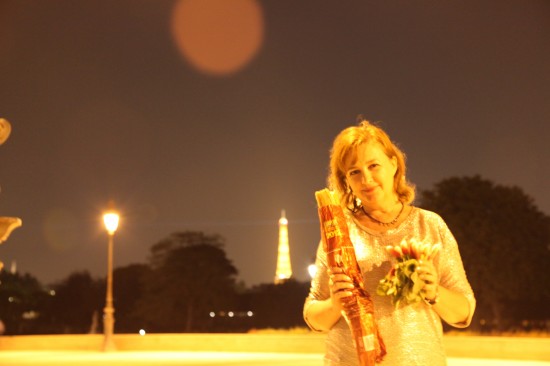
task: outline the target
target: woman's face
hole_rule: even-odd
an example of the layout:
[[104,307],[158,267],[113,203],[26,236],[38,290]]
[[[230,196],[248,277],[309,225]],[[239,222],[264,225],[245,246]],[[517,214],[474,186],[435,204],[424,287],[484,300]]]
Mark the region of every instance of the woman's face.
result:
[[351,154],[345,163],[346,170],[345,171],[346,180],[356,197],[360,199],[362,203],[366,208],[377,209],[390,204],[394,204],[397,198],[397,195],[394,190],[394,178],[397,168],[397,161],[395,157],[390,159],[384,152],[382,146],[377,142],[367,142],[357,147],[355,154]]

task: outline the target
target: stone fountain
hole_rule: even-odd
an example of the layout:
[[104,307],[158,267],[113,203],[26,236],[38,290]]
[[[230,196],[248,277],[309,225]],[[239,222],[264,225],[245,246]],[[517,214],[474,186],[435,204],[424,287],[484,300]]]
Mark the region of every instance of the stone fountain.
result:
[[[13,230],[21,226],[22,224],[22,220],[16,217],[12,217],[0,216],[0,244],[4,243],[8,238]],[[0,145],[2,145],[8,138],[11,132],[11,125],[5,118],[0,118]],[[3,264],[0,260],[0,270],[3,268]]]

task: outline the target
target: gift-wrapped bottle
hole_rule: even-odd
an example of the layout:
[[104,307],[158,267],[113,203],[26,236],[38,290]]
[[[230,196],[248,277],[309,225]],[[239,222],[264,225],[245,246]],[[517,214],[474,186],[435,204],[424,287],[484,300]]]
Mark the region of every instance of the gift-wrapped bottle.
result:
[[360,366],[372,366],[381,361],[386,352],[383,341],[378,332],[374,317],[374,306],[369,293],[365,290],[362,275],[356,259],[354,248],[349,236],[349,232],[342,208],[334,192],[325,189],[315,192],[317,203],[323,244],[327,257],[328,266],[342,268],[345,274],[352,278],[353,284],[352,295],[341,299],[343,307],[343,315],[350,328],[359,360]]

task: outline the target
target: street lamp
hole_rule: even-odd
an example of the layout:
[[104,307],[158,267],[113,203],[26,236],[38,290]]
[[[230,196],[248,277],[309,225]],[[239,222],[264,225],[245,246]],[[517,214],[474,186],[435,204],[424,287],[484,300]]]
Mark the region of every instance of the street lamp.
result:
[[119,221],[119,215],[113,211],[109,211],[103,215],[103,220],[107,231],[109,235],[108,250],[107,286],[106,297],[106,304],[104,308],[104,336],[103,351],[107,352],[117,350],[113,341],[114,325],[115,320],[114,317],[114,312],[112,292],[113,282],[112,278],[113,256],[113,237],[117,229]]

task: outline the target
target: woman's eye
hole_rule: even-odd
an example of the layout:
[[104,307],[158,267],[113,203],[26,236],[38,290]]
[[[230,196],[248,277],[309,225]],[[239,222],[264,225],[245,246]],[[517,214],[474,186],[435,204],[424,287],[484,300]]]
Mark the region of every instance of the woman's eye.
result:
[[359,174],[360,171],[358,170],[353,170],[349,172],[350,177],[351,176]]
[[369,169],[373,169],[378,167],[380,165],[376,163],[369,165]]

